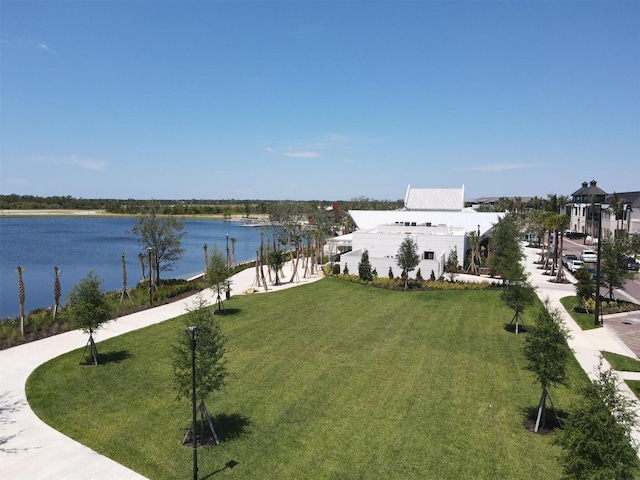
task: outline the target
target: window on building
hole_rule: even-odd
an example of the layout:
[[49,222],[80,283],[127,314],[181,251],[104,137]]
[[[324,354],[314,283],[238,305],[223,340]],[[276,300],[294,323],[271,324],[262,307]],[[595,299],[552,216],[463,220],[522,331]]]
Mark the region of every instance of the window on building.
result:
[[432,260],[435,258],[434,253],[433,251],[424,251],[423,254],[423,260]]

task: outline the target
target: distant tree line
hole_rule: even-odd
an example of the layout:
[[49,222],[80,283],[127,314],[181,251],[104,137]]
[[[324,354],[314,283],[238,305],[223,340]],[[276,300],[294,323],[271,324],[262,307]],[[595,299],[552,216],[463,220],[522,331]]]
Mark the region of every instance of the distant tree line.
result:
[[[147,209],[149,200],[145,199],[93,199],[75,198],[71,196],[53,196],[43,197],[39,196],[10,194],[11,195],[0,195],[0,209],[5,210],[103,210],[109,213],[116,214],[137,215],[143,213]],[[177,200],[154,200],[159,208],[158,213],[162,215],[221,215],[225,216],[240,215],[247,217],[254,215],[267,215],[272,209],[272,205],[280,202],[275,200],[248,200],[229,199],[223,200],[199,199],[189,199]],[[368,210],[392,210],[402,207],[402,201],[376,200],[365,197],[357,197],[350,200],[336,202],[339,206],[341,216],[351,209]],[[329,206],[334,202],[326,200],[301,201],[307,203],[310,207]]]

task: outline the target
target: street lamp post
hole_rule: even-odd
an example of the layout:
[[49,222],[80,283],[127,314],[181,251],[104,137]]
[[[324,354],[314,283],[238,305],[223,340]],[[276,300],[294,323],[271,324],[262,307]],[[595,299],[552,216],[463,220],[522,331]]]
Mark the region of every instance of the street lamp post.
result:
[[600,317],[601,304],[600,299],[600,282],[601,260],[601,252],[602,230],[602,216],[603,210],[605,210],[610,206],[607,204],[599,204],[598,237],[597,255],[596,268],[595,305],[594,326],[603,324]]
[[[229,275],[230,269],[230,260],[229,239],[229,234],[226,234],[226,252],[227,274],[227,278]],[[229,283],[228,277],[226,281],[226,287],[225,296],[227,300],[230,299],[230,287],[228,281]]]
[[150,307],[153,307],[152,286],[153,282],[152,278],[153,274],[152,265],[152,253],[153,249],[150,247],[148,247],[149,267],[149,303]]
[[197,412],[196,405],[196,389],[195,362],[196,340],[197,335],[199,332],[199,327],[191,326],[186,329],[190,339],[190,344],[192,355],[192,440],[193,462],[193,480],[197,480],[198,476],[197,455],[197,431],[196,416]]

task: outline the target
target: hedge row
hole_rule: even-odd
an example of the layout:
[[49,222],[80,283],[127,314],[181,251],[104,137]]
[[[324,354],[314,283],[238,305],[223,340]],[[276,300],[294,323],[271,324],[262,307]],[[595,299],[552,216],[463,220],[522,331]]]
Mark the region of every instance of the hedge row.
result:
[[[456,291],[457,290],[486,290],[498,287],[495,283],[485,281],[479,282],[466,282],[456,281],[452,282],[441,280],[423,280],[409,279],[407,286],[408,290],[417,291],[442,290]],[[338,275],[331,275],[337,278],[365,285],[392,290],[404,290],[404,279],[398,277],[391,279],[387,277],[377,277],[370,281],[364,281],[360,279],[358,275],[340,274]]]

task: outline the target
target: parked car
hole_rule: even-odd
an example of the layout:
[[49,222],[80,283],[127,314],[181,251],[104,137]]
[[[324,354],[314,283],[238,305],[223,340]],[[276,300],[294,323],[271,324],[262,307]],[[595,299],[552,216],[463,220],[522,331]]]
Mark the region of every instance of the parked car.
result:
[[582,268],[584,266],[584,262],[578,259],[576,259],[568,262],[567,269],[570,271],[575,273],[578,268]]
[[623,259],[623,263],[625,266],[626,270],[640,271],[640,263],[637,261],[632,257],[624,257]]
[[590,249],[584,249],[586,250],[582,250],[581,255],[580,257],[583,262],[588,263],[593,263],[597,262],[597,255],[595,251]]
[[568,268],[568,263],[569,261],[578,260],[578,259],[577,255],[571,254],[565,254],[564,256],[563,254],[562,261],[563,265]]
[[[593,266],[587,266],[587,271],[593,280],[596,280],[597,274],[597,268]],[[601,274],[601,279],[602,277],[602,272]]]
[[571,239],[577,239],[584,238],[585,236],[585,234],[580,232],[568,231],[567,230],[564,234],[565,237]]

